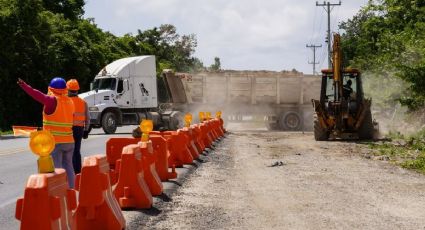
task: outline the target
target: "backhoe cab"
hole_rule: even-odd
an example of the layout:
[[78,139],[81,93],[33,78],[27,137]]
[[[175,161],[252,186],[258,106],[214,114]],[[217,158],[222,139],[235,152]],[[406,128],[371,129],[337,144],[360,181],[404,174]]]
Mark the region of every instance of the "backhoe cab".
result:
[[333,47],[333,55],[332,59],[333,69],[322,69],[322,79],[320,100],[312,100],[315,112],[314,125],[314,135],[316,140],[321,141],[332,139],[369,139],[373,138],[374,128],[371,112],[371,99],[365,99],[364,97],[360,71],[350,68],[344,69],[342,66],[342,54],[340,44],[340,38],[339,34],[334,34]]

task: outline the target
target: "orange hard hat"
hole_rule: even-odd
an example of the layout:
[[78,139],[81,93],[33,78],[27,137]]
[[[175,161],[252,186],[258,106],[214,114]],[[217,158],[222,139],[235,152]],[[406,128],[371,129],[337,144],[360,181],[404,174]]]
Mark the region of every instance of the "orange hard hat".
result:
[[80,89],[78,81],[75,79],[71,79],[69,80],[68,80],[66,84],[68,89],[68,90],[77,91]]

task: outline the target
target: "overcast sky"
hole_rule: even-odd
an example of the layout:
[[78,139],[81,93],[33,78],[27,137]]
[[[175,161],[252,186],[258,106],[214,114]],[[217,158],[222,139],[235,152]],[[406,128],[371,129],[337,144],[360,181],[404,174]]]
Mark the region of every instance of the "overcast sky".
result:
[[[310,0],[106,0],[100,1],[86,0],[85,13],[86,18],[91,17],[99,27],[118,36],[128,33],[136,34],[138,29],[145,30],[164,24],[171,24],[175,25],[179,34],[196,34],[198,45],[194,56],[199,57],[206,67],[212,64],[215,56],[220,57],[222,69],[249,70],[290,70],[294,68],[305,73],[312,73],[312,66],[307,63],[314,60],[312,49],[306,48],[306,44],[323,45],[316,51],[316,57],[320,64],[315,68],[319,69],[327,66],[327,50],[325,40],[327,25],[327,14],[323,7],[316,6],[316,1]],[[336,32],[338,23],[352,17],[366,4],[368,0],[343,0],[341,6],[334,7],[331,14],[331,30]],[[330,3],[338,3],[338,0],[334,0]]]

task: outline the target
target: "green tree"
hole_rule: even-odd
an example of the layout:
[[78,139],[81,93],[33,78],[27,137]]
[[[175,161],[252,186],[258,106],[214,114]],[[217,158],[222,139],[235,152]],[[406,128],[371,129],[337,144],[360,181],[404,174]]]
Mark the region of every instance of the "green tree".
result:
[[221,64],[220,59],[219,57],[215,57],[214,59],[214,63],[208,68],[213,71],[217,71],[221,70]]
[[0,106],[0,129],[10,129],[11,124],[32,125],[41,125],[41,114],[42,106],[23,93],[16,83],[17,78],[20,77],[37,89],[46,92],[48,83],[54,76],[61,76],[67,79],[71,77],[76,78],[80,83],[81,90],[86,91],[90,82],[95,74],[107,64],[119,58],[138,55],[156,55],[159,73],[164,67],[184,71],[190,69],[195,64],[197,59],[192,56],[196,46],[196,39],[194,35],[186,35],[180,36],[173,25],[162,25],[158,28],[138,32],[136,36],[129,34],[119,37],[99,29],[92,18],[82,19],[84,0],[0,0],[0,63]]
[[171,68],[180,71],[188,71],[194,62],[193,54],[197,45],[196,39],[194,35],[185,35],[181,36],[177,34],[176,29],[173,25],[167,24],[144,31],[139,30],[136,39],[141,49],[139,54],[155,54],[158,64],[157,69],[161,73],[163,68]]
[[340,24],[340,28],[344,30],[342,38],[342,44],[344,52],[345,61],[345,65],[350,65],[372,73],[377,76],[376,80],[384,78],[393,78],[397,77],[405,81],[410,87],[401,93],[395,93],[391,95],[398,96],[392,100],[399,100],[402,104],[407,106],[411,110],[415,110],[424,106],[425,90],[425,82],[423,81],[425,60],[425,1],[421,0],[370,0],[367,5],[360,10],[354,17]]

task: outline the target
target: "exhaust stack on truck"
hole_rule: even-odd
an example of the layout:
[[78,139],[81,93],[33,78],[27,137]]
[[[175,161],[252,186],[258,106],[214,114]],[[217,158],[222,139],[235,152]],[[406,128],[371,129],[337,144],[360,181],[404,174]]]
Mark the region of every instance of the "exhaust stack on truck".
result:
[[102,127],[105,133],[110,134],[115,133],[118,126],[129,125],[138,125],[144,119],[149,119],[153,120],[155,128],[160,129],[175,130],[183,125],[181,120],[182,114],[178,111],[169,110],[159,112],[158,109],[159,104],[158,99],[158,93],[156,71],[155,56],[138,56],[119,59],[109,64],[100,71],[95,77],[90,86],[90,91],[78,95],[87,102],[89,109],[91,128],[98,128]]

